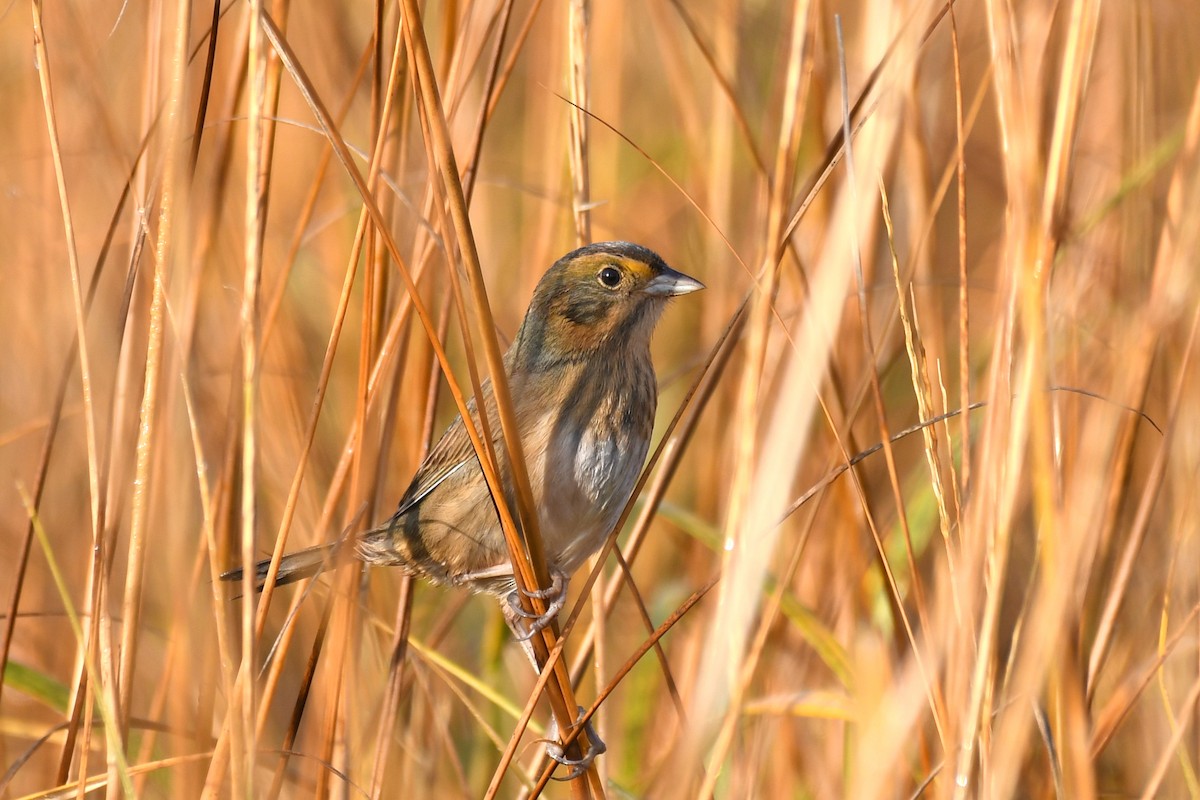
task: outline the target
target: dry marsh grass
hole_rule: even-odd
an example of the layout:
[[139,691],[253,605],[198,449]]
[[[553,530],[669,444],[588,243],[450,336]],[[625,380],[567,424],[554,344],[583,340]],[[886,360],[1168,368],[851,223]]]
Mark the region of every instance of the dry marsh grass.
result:
[[[477,797],[1200,797],[1200,764],[1200,373],[1194,364],[1200,293],[1200,9],[1178,2],[747,2],[485,2],[144,4],[33,2],[0,15],[0,253],[4,254],[0,365],[0,796]],[[661,385],[656,454],[612,554],[575,578],[562,661],[537,685],[491,603],[375,571],[346,570],[242,600],[215,576],[250,559],[330,539],[389,513],[422,455],[516,330],[537,277],[580,239],[642,242],[709,286],[669,308],[653,345]],[[541,744],[548,718],[600,700],[595,723],[610,748],[585,779],[547,787]]]

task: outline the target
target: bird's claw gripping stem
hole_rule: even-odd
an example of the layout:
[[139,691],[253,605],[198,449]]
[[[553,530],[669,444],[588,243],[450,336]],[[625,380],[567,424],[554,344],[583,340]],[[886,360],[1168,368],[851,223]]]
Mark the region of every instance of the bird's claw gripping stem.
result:
[[[513,621],[514,635],[519,641],[527,641],[548,626],[565,606],[567,595],[567,576],[559,570],[551,570],[551,586],[545,589],[523,590],[518,587],[507,595],[506,600]],[[520,595],[549,601],[545,614],[537,614],[525,610],[521,604]],[[527,624],[519,631],[517,620],[525,620]]]
[[[559,734],[557,720],[552,719],[546,742],[546,752],[548,757],[562,766],[569,767],[571,771],[566,776],[554,778],[561,781],[570,781],[584,774],[596,757],[606,752],[606,745],[594,729],[590,720],[583,723],[583,730],[577,741],[585,738],[589,746],[585,755],[578,759],[572,759],[565,756],[563,746],[558,742]],[[582,719],[585,712],[583,707],[579,705],[577,720]]]

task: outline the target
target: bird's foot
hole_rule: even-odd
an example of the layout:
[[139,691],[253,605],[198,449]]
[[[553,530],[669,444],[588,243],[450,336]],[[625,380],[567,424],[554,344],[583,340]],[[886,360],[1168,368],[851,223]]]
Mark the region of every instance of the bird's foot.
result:
[[[583,730],[576,742],[586,739],[588,746],[587,753],[578,759],[571,759],[565,755],[563,746],[559,742],[559,732],[557,720],[552,718],[547,738],[545,739],[547,756],[559,764],[572,770],[565,776],[554,778],[561,781],[570,781],[585,773],[597,756],[606,752],[607,746],[594,729],[590,720],[583,723]],[[579,705],[577,721],[582,718],[585,710]]]
[[[566,574],[553,568],[550,573],[551,577],[551,586],[545,589],[525,590],[516,587],[506,597],[507,612],[506,617],[509,621],[515,636],[519,641],[527,641],[549,625],[564,607],[567,599],[568,580]],[[533,613],[525,610],[521,603],[521,596],[548,601],[546,613],[541,614]]]

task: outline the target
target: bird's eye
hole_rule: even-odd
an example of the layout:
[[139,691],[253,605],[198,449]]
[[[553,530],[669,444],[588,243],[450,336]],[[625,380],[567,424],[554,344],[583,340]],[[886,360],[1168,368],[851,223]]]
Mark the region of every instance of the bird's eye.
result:
[[621,274],[619,270],[610,266],[602,269],[598,274],[598,278],[602,285],[609,288],[614,288],[618,286],[621,280]]

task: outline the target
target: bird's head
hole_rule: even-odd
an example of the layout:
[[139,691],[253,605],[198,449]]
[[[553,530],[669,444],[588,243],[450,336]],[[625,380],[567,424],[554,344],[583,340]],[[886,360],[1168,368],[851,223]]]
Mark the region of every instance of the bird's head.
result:
[[560,258],[546,273],[538,284],[525,319],[512,347],[511,355],[516,365],[535,370],[558,364],[578,362],[610,349],[623,350],[648,348],[650,334],[668,299],[704,288],[703,283],[670,268],[654,251],[629,242],[603,242],[582,247]]

